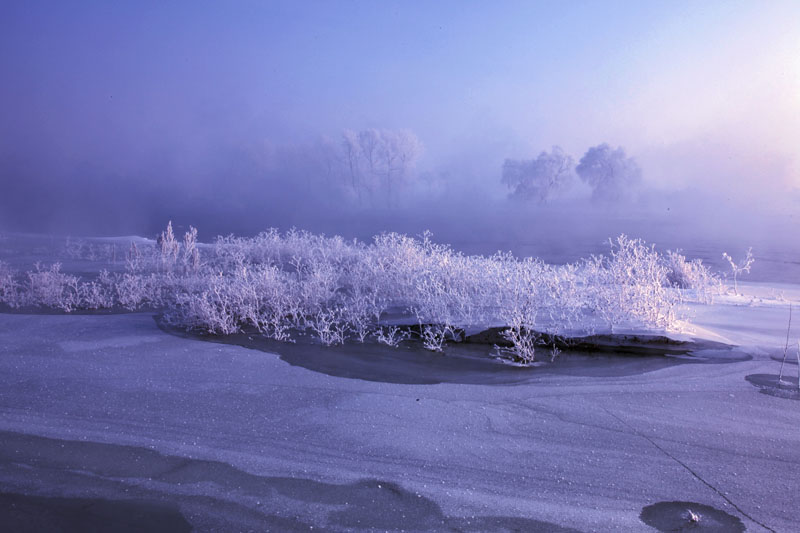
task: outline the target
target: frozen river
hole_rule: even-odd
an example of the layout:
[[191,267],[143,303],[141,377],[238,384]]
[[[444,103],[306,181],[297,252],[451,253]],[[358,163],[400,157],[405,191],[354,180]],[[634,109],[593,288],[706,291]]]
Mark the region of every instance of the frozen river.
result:
[[57,316],[0,314],[0,487],[4,525],[42,532],[66,523],[81,531],[116,518],[120,530],[261,530],[550,531],[654,531],[687,524],[690,509],[710,531],[793,531],[800,519],[796,501],[800,462],[800,402],[761,393],[746,377],[776,374],[777,363],[767,353],[720,364],[649,365],[648,360],[628,364],[626,371],[603,375],[587,372],[542,373],[531,379],[488,385],[457,383],[415,385],[339,377],[290,364],[268,352],[174,336],[159,329],[149,313],[102,316]]

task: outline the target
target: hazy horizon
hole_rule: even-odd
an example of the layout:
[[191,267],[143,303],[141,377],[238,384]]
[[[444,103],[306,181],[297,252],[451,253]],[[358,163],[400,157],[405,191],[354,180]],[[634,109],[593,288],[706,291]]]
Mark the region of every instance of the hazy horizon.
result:
[[[643,225],[612,223],[622,216],[711,236],[748,232],[750,241],[788,235],[800,216],[800,33],[800,5],[794,2],[502,3],[312,2],[72,3],[11,1],[0,6],[0,68],[5,82],[0,86],[0,227],[10,230],[92,234],[149,233],[170,219],[214,233],[254,233],[269,226],[304,228],[328,233],[371,234],[386,230],[415,231],[422,225],[456,240],[486,225],[496,233],[509,224],[530,225],[558,219],[551,231],[575,235],[587,221],[609,219],[609,229],[632,231]],[[635,202],[594,205],[580,180],[567,194],[544,205],[508,200],[509,189],[499,182],[505,159],[528,160],[558,145],[577,162],[589,149],[602,143],[621,148],[641,166],[641,186]],[[422,145],[397,188],[378,200],[347,189],[342,132],[370,130],[411,133]]]

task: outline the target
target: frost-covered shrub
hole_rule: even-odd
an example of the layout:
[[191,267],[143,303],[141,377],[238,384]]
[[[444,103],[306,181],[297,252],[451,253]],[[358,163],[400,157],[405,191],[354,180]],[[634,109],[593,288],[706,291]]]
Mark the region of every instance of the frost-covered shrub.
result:
[[174,278],[173,292],[166,304],[168,308],[165,317],[168,323],[211,333],[228,334],[239,331],[244,327],[251,327],[268,337],[284,341],[290,340],[289,330],[306,326],[307,315],[300,309],[299,292],[291,275],[272,266],[258,265],[244,265],[231,272],[218,272],[206,269],[191,277]]
[[150,298],[148,297],[151,292],[146,281],[150,278],[130,273],[125,273],[118,277],[116,281],[117,298],[121,306],[129,310],[133,310],[144,305]]
[[181,293],[176,296],[174,307],[165,316],[167,323],[181,326],[190,329],[205,331],[211,333],[229,335],[240,331],[240,322],[236,307],[237,301],[236,296],[226,289],[225,284],[217,284],[212,282],[212,286],[201,292],[189,293]]
[[382,313],[388,305],[387,295],[378,285],[382,281],[368,263],[356,262],[348,267],[350,276],[339,296],[344,321],[349,322],[353,335],[361,342],[365,342],[380,319]]
[[402,341],[406,340],[409,336],[408,332],[397,326],[385,326],[376,328],[373,334],[377,342],[393,347],[397,347]]
[[250,265],[236,270],[232,276],[220,276],[216,282],[228,284],[230,292],[238,297],[238,313],[240,323],[254,328],[264,335],[277,340],[288,340],[290,327],[298,327],[303,323],[304,315],[300,308],[300,302],[296,296],[298,291],[295,280],[288,274],[270,265]]
[[593,310],[613,331],[616,326],[655,328],[670,328],[676,320],[675,311],[678,296],[666,286],[667,268],[654,248],[640,240],[621,235],[615,241],[611,241],[612,248],[610,256],[593,257],[583,263],[583,269],[587,286],[587,297]]
[[[61,272],[58,265],[28,273],[20,284],[12,271],[0,265],[0,297],[10,305],[45,305],[69,311],[79,307],[93,309],[120,306],[127,309],[161,309],[168,324],[221,335],[250,330],[281,341],[292,341],[293,334],[307,332],[326,345],[373,338],[394,347],[414,332],[427,350],[442,351],[447,342],[463,340],[466,328],[500,325],[508,345],[499,350],[505,356],[524,363],[534,362],[539,347],[556,354],[567,337],[592,333],[598,328],[666,329],[674,326],[679,295],[705,301],[704,294],[716,279],[700,262],[688,262],[677,252],[663,256],[642,241],[621,236],[613,242],[610,254],[566,265],[550,265],[533,258],[518,259],[509,253],[468,257],[432,240],[429,233],[417,238],[391,233],[378,235],[368,244],[294,230],[281,234],[274,229],[252,238],[220,237],[211,245],[204,245],[202,258],[194,227],[178,242],[169,225],[154,245],[132,243],[126,259],[126,272],[111,274],[103,271],[97,278],[83,281]],[[405,321],[402,327],[385,325],[388,311]]]
[[117,258],[117,251],[115,243],[103,243],[91,242],[84,239],[74,239],[67,236],[64,246],[63,253],[69,259],[76,260],[86,260],[95,262],[100,261],[115,263]]
[[[293,230],[283,236],[271,230],[252,239],[229,237],[216,240],[212,265],[214,280],[199,281],[199,287],[218,286],[217,292],[195,297],[181,296],[179,307],[189,326],[224,332],[232,322],[256,327],[267,335],[287,339],[291,329],[308,330],[325,344],[339,343],[351,335],[363,342],[372,335],[390,344],[396,344],[398,336],[379,326],[382,314],[390,307],[404,309],[414,317],[424,347],[440,352],[447,341],[460,339],[464,326],[500,322],[508,326],[515,359],[532,362],[535,348],[547,337],[551,350],[556,351],[556,339],[568,332],[573,334],[594,329],[593,316],[611,328],[623,325],[627,327],[668,328],[674,323],[676,296],[668,281],[669,268],[657,252],[640,241],[622,236],[615,241],[610,256],[592,258],[579,264],[556,266],[532,259],[520,260],[506,253],[487,257],[466,257],[432,241],[427,233],[420,240],[392,233],[378,235],[370,246]],[[188,313],[193,303],[204,308],[202,313]],[[268,273],[272,280],[267,286],[258,278]]]
[[13,307],[17,307],[20,296],[18,284],[16,280],[16,272],[6,263],[0,260],[0,303]]
[[197,272],[200,267],[200,254],[197,245],[197,229],[191,226],[190,227],[189,231],[185,233],[183,241],[182,261],[184,270],[188,272]]
[[131,311],[142,308],[161,308],[174,303],[178,289],[194,280],[190,278],[181,278],[161,273],[137,274],[129,273],[115,275],[114,282],[116,293],[116,302],[124,308]]
[[75,240],[70,237],[67,237],[65,242],[64,249],[64,253],[68,258],[73,259],[81,259],[83,256],[83,249],[87,243],[83,240],[79,239]]
[[540,299],[545,302],[540,311],[541,315],[546,318],[543,331],[550,334],[554,338],[566,331],[570,331],[581,325],[581,319],[584,312],[585,289],[580,278],[577,265],[568,264],[558,267],[547,266],[541,265],[545,273],[539,286]]
[[290,328],[294,325],[299,324],[303,314],[299,307],[299,301],[293,297],[295,281],[290,276],[273,266],[265,265],[252,266],[250,271],[241,271],[241,276],[236,282],[250,291],[248,310],[244,317],[246,323],[254,327],[261,333],[266,336],[277,340],[286,341],[290,339]]
[[434,351],[441,351],[446,339],[457,337],[458,311],[458,301],[461,296],[455,286],[450,289],[444,285],[444,281],[428,273],[419,280],[416,287],[417,297],[411,308],[420,327],[420,336],[426,349]]
[[170,221],[165,231],[160,234],[157,240],[157,244],[161,253],[160,255],[162,270],[171,271],[177,262],[180,251],[180,245],[175,238],[171,221]]
[[126,256],[126,270],[130,273],[136,274],[142,271],[143,267],[143,258],[141,253],[135,242],[131,242],[130,245],[129,250]]
[[78,284],[78,293],[79,307],[86,309],[101,309],[114,307],[115,301],[115,291],[114,280],[107,270],[102,270],[99,275],[98,279]]
[[511,348],[496,347],[499,354],[509,356],[515,361],[528,364],[535,362],[536,349],[536,345],[539,344],[540,334],[535,330],[536,322],[536,316],[535,307],[527,310],[521,309],[516,309],[504,314],[508,327],[500,334],[511,344]]
[[342,308],[338,307],[333,307],[328,309],[321,309],[307,318],[306,321],[307,327],[311,329],[316,335],[319,340],[326,346],[343,344],[348,337],[349,327],[348,323],[344,319],[344,314]]
[[731,256],[726,253],[723,253],[723,258],[727,260],[731,268],[734,284],[733,291],[734,289],[734,294],[739,294],[738,289],[738,277],[742,274],[749,273],[752,265],[755,259],[752,254],[752,248],[749,248],[746,253],[746,256],[738,263],[735,262]]
[[722,283],[719,277],[714,273],[698,259],[689,261],[679,251],[667,251],[664,260],[667,270],[667,282],[668,286],[686,291],[693,291],[696,300],[703,303],[711,303],[713,296],[722,292]]
[[516,261],[508,257],[504,267],[504,275],[500,285],[496,287],[501,297],[498,307],[497,316],[507,328],[501,335],[512,345],[507,349],[498,349],[498,353],[510,355],[512,359],[525,363],[532,363],[535,359],[535,346],[538,340],[537,325],[537,318],[544,302],[540,296],[540,282],[544,277],[546,270],[543,263],[537,260],[528,259],[523,261]]
[[35,263],[35,270],[27,273],[27,281],[23,289],[21,301],[22,305],[39,306],[60,309],[67,312],[75,310],[80,303],[79,284],[78,277],[61,272],[61,263],[54,263],[49,267],[45,267],[39,263]]

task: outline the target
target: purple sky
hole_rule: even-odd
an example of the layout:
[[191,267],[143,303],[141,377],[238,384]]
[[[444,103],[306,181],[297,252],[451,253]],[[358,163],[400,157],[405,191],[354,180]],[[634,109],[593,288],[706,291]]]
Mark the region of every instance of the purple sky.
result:
[[251,154],[265,146],[309,143],[323,135],[336,139],[344,128],[409,128],[426,146],[419,168],[433,173],[446,169],[497,198],[506,194],[498,185],[500,165],[505,157],[531,157],[555,144],[579,158],[588,147],[604,142],[622,146],[641,163],[648,184],[667,191],[693,187],[743,199],[757,193],[772,202],[800,189],[800,3],[794,2],[287,2],[47,2],[6,0],[0,9],[0,186],[28,195],[20,180],[67,183],[85,174],[132,182],[172,181],[191,191],[199,181],[228,172],[247,173],[238,154]]

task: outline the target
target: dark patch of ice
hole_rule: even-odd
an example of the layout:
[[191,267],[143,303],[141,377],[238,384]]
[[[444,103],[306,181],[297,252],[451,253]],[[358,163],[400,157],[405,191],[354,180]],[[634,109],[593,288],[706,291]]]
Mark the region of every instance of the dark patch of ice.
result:
[[694,502],[676,501],[660,502],[644,507],[640,515],[641,520],[646,524],[662,532],[722,533],[741,533],[747,529],[739,518],[723,511],[710,506]]
[[795,400],[800,400],[800,391],[796,374],[795,376],[784,375],[780,381],[778,374],[752,374],[745,376],[745,379],[754,386],[758,387],[760,392],[764,394],[780,398]]
[[[553,374],[595,377],[616,377],[642,374],[678,364],[711,364],[743,361],[752,358],[723,345],[699,343],[682,343],[678,354],[658,350],[656,341],[651,341],[646,349],[639,351],[630,346],[628,350],[613,351],[610,346],[589,352],[572,351],[563,353],[552,361],[548,348],[542,347],[538,353],[543,363],[532,366],[511,365],[492,356],[490,347],[485,344],[467,343],[447,343],[445,354],[424,350],[419,342],[406,342],[395,348],[371,342],[363,343],[351,342],[337,346],[323,346],[306,336],[297,338],[295,343],[278,342],[253,332],[223,336],[195,334],[164,325],[157,316],[156,323],[165,332],[195,339],[234,345],[276,354],[287,363],[331,376],[398,384],[434,384],[445,383],[499,385],[512,385],[532,382]],[[674,340],[665,345],[674,346]]]
[[192,531],[191,525],[180,512],[177,506],[154,501],[138,500],[114,500],[99,498],[76,498],[35,496],[8,492],[0,492],[0,522],[4,531],[26,532],[63,532],[112,531],[119,533],[148,531],[154,533],[176,533]]
[[[195,485],[215,488],[203,497],[201,512],[211,513],[228,524],[230,530],[237,530],[236,522],[244,518],[270,531],[307,531],[322,525],[323,530],[341,531],[345,530],[478,531],[543,531],[559,533],[576,533],[578,531],[551,523],[523,517],[495,516],[454,517],[446,515],[434,500],[391,481],[376,479],[364,479],[348,483],[330,483],[299,477],[264,476],[243,471],[225,462],[167,455],[143,447],[56,439],[0,431],[0,459],[22,466],[21,475],[31,478],[40,470],[59,471],[80,476],[81,483],[118,477],[136,486],[142,479],[159,481],[158,494],[163,501],[150,502],[79,498],[46,497],[0,493],[0,525],[14,531],[187,531],[192,527],[177,510],[177,505],[199,497],[186,494],[182,487]],[[230,503],[258,500],[257,508],[231,508]]]

